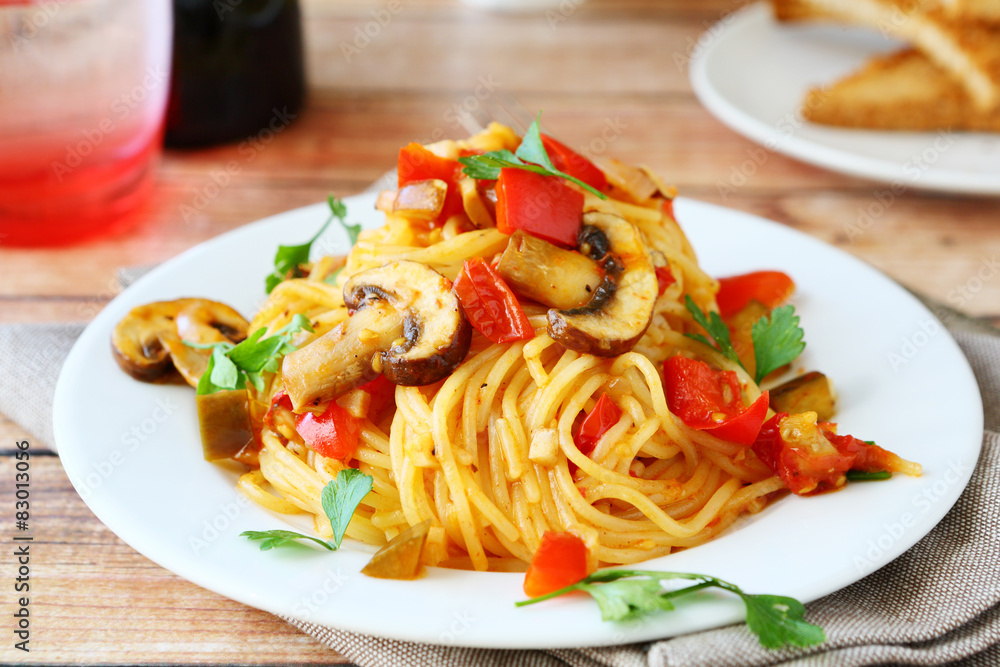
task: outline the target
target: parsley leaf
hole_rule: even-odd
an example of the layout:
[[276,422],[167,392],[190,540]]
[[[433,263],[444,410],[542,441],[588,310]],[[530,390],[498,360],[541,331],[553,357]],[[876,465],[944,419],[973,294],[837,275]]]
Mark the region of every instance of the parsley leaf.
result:
[[357,469],[347,468],[338,472],[337,477],[325,486],[321,495],[321,500],[324,511],[330,521],[334,534],[334,539],[328,542],[318,538],[287,530],[245,531],[239,534],[248,539],[261,541],[260,547],[262,551],[285,545],[299,539],[308,539],[332,551],[339,549],[346,529],[358,506],[373,486],[373,478]]
[[789,597],[768,595],[751,595],[738,592],[746,607],[746,621],[749,628],[758,637],[761,644],[767,648],[775,649],[790,645],[804,647],[823,643],[826,639],[824,631],[819,627],[804,621],[805,608],[799,601]]
[[602,621],[622,621],[635,619],[646,613],[662,610],[671,610],[675,607],[669,598],[661,596],[662,587],[659,581],[652,579],[622,579],[613,585],[601,584],[581,584],[578,589],[588,593],[595,599],[602,613]]
[[[604,620],[622,621],[635,619],[646,613],[673,609],[673,598],[710,587],[717,587],[739,596],[745,604],[748,628],[756,635],[763,646],[773,649],[789,646],[805,647],[823,643],[826,639],[823,629],[804,620],[805,609],[801,603],[791,597],[747,594],[735,584],[702,574],[637,570],[605,570],[596,572],[577,583],[547,594],[515,603],[518,607],[536,603],[575,591],[588,592],[598,604]],[[686,587],[668,591],[663,589],[662,582],[674,579],[688,580],[696,582]]]
[[365,496],[371,491],[373,484],[373,478],[355,469],[349,468],[340,471],[335,481],[328,484],[323,490],[321,500],[324,511],[330,520],[333,529],[335,546],[339,548],[349,523],[357,507]]
[[555,168],[542,142],[539,128],[540,112],[524,136],[515,154],[505,150],[492,151],[479,155],[460,157],[458,161],[465,166],[463,172],[469,177],[482,180],[494,180],[498,178],[502,168],[516,168],[547,176],[555,176],[572,182],[606,201],[607,195],[578,179]]
[[[717,312],[711,312],[707,315],[694,302],[690,295],[685,295],[685,306],[697,323],[705,329],[714,340],[718,350],[726,357],[742,366],[743,365],[732,344],[729,329]],[[687,333],[685,336],[703,343],[711,347],[711,343],[702,334],[693,334]]]
[[274,271],[265,278],[266,293],[270,294],[273,289],[288,276],[290,272],[295,272],[301,264],[308,263],[313,243],[320,237],[335,218],[347,233],[352,245],[356,243],[360,230],[360,224],[347,225],[344,220],[347,215],[346,205],[339,199],[329,195],[327,202],[331,213],[318,232],[305,244],[290,246],[279,245],[274,261]]
[[786,305],[773,310],[769,318],[766,316],[759,319],[753,326],[751,332],[756,363],[756,373],[755,380],[758,384],[770,373],[780,367],[791,362],[801,354],[806,345],[803,341],[804,332],[799,326],[800,319],[795,313],[794,306]]
[[[799,325],[800,319],[795,313],[794,305],[785,305],[760,318],[753,326],[751,332],[756,365],[755,381],[758,385],[768,374],[784,365],[793,362],[807,346],[803,340],[804,332]],[[714,340],[715,346],[724,356],[737,363],[746,370],[732,344],[728,327],[716,312],[705,313],[694,302],[690,296],[685,295],[685,306],[697,323],[705,329]],[[687,333],[685,336],[711,346],[710,342],[704,335]]]
[[261,540],[260,550],[267,550],[284,545],[298,539],[306,539],[314,541],[329,550],[335,550],[332,546],[324,540],[292,531],[282,530],[269,530],[267,531],[245,531],[240,534],[250,540]]
[[267,338],[263,338],[266,328],[260,328],[236,346],[228,341],[206,344],[185,343],[190,346],[202,349],[212,349],[212,354],[197,387],[196,395],[204,395],[226,390],[242,389],[249,383],[258,391],[264,391],[264,382],[261,374],[265,372],[277,372],[281,357],[297,348],[289,342],[294,335],[302,330],[314,332],[310,322],[303,314],[295,314],[290,323]]

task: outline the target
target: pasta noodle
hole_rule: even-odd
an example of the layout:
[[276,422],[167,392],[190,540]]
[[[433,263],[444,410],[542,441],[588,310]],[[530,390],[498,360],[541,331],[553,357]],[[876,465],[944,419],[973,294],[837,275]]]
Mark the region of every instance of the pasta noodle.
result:
[[[692,248],[659,197],[637,205],[619,193],[605,201],[587,194],[583,210],[613,214],[637,226],[650,250],[663,254],[675,280],[656,300],[652,322],[632,351],[607,359],[566,349],[546,333],[546,310],[528,301],[523,304],[536,337],[527,341],[494,344],[476,332],[465,360],[447,378],[428,386],[395,386],[395,410],[374,422],[365,413],[363,391],[355,389],[336,400],[361,419],[360,443],[349,464],[374,477],[374,489],[362,502],[347,531],[347,536],[378,546],[416,523],[430,519],[430,564],[486,570],[513,569],[530,560],[545,531],[571,531],[585,539],[596,565],[633,563],[706,542],[733,524],[742,515],[760,511],[784,484],[745,448],[688,427],[667,408],[662,379],[662,362],[678,353],[737,373],[749,405],[760,391],[742,367],[682,334],[696,328],[683,302],[685,294],[705,310],[713,309],[717,283],[699,268]],[[342,288],[350,276],[401,259],[421,262],[454,281],[466,260],[477,256],[490,261],[505,250],[510,237],[494,229],[472,229],[453,221],[439,228],[390,212],[383,227],[362,233],[332,285],[326,281],[335,262],[327,257],[316,262],[308,276],[279,283],[250,325],[274,333],[300,312],[309,318],[316,332],[295,340],[302,347],[348,319]],[[321,488],[348,463],[321,456],[305,445],[290,421],[279,419],[262,427],[259,468],[241,476],[238,487],[258,504],[279,513],[303,512],[314,515],[317,532],[330,535],[320,502]],[[618,421],[604,433],[589,456],[574,443],[574,423],[582,412],[589,412],[603,393],[622,411]],[[464,142],[448,142],[441,150],[510,148],[509,130],[495,127]],[[263,392],[254,392],[255,411],[264,412],[282,387],[281,373],[271,376]]]

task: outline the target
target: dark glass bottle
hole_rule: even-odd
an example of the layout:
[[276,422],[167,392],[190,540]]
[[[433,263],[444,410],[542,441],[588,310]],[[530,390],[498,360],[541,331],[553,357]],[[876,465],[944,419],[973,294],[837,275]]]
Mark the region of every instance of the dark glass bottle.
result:
[[166,146],[175,148],[198,147],[245,139],[267,127],[275,131],[296,116],[301,108],[305,90],[300,13],[298,0],[174,0],[174,48],[170,98],[166,117]]

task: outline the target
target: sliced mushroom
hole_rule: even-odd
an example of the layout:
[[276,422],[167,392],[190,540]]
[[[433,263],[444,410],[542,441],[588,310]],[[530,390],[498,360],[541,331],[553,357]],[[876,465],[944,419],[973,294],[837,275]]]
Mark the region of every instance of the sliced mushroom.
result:
[[561,309],[569,309],[582,306],[589,302],[603,278],[603,273],[594,260],[578,252],[566,250],[544,240],[517,229],[511,237],[497,267],[498,272],[512,289],[519,294],[550,307]]
[[225,341],[238,342],[246,338],[249,324],[240,314],[225,304],[204,299],[185,298],[172,301],[158,302],[136,307],[118,323],[112,334],[112,347],[115,360],[124,371],[138,380],[152,382],[161,378],[175,366],[189,384],[196,386],[210,355],[210,351],[197,349],[184,344],[185,340],[196,343],[208,343]]
[[[590,301],[584,306],[567,310],[550,309],[548,313],[548,334],[565,347],[579,352],[606,357],[617,356],[630,350],[645,332],[651,322],[658,289],[653,263],[640,231],[631,223],[611,214],[591,212],[585,215],[580,236],[580,246],[589,248],[592,256],[603,267],[605,275]],[[605,247],[608,251],[601,257],[596,257]]]
[[610,183],[637,203],[645,202],[658,192],[658,185],[649,177],[648,173],[637,167],[623,163],[614,158],[600,162],[600,166]]
[[344,303],[356,312],[346,322],[284,358],[281,371],[284,387],[297,410],[319,398],[333,398],[372,379],[382,372],[393,384],[410,386],[430,384],[444,378],[461,363],[468,351],[471,340],[471,327],[454,294],[449,280],[426,265],[411,261],[399,261],[361,272],[351,277],[344,287]]

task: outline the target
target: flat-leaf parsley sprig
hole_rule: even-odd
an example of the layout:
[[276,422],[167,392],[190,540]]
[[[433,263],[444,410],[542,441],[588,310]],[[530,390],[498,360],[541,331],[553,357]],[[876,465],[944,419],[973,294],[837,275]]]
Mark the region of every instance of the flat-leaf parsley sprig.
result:
[[[769,316],[765,315],[754,323],[751,330],[756,366],[755,381],[758,385],[767,375],[784,365],[792,362],[802,353],[807,344],[803,340],[804,332],[799,325],[801,319],[795,313],[794,306],[789,304],[773,310]],[[704,313],[695,303],[689,295],[685,295],[685,304],[695,321],[706,330],[715,342],[715,347],[726,357],[744,367],[732,344],[729,329],[717,312]],[[711,342],[704,335],[689,333],[685,336],[711,346]]]
[[539,126],[541,111],[524,136],[520,145],[515,153],[505,150],[492,151],[479,155],[473,155],[459,158],[459,162],[465,165],[463,172],[471,178],[483,180],[494,180],[499,178],[501,168],[516,168],[547,176],[555,176],[572,182],[604,200],[608,196],[579,179],[557,169],[552,162],[542,142]]
[[[750,595],[732,583],[713,577],[701,574],[637,570],[614,569],[599,571],[574,584],[544,595],[514,603],[518,606],[530,605],[576,591],[588,593],[597,603],[605,621],[628,621],[652,612],[674,609],[672,599],[710,587],[719,588],[739,596],[745,605],[747,625],[765,648],[775,649],[790,646],[807,647],[823,643],[826,639],[823,629],[804,620],[805,608],[799,601],[789,597],[769,595]],[[661,582],[675,579],[690,580],[697,583],[675,590],[665,590]]]
[[347,468],[338,472],[337,477],[325,486],[321,495],[321,503],[333,531],[333,539],[329,542],[313,536],[286,530],[244,531],[240,535],[251,540],[260,540],[260,550],[268,550],[301,539],[310,540],[331,551],[339,549],[350,521],[360,503],[373,487],[373,477],[356,469]]
[[238,344],[223,342],[205,344],[185,343],[192,347],[213,350],[207,366],[198,383],[196,395],[204,395],[226,390],[243,389],[251,385],[259,392],[264,390],[263,372],[277,372],[282,357],[297,348],[289,342],[295,334],[301,331],[314,331],[307,317],[301,314],[295,314],[290,323],[271,336],[263,337],[267,329],[262,327]]
[[312,246],[329,226],[333,220],[337,220],[347,233],[352,246],[356,243],[361,228],[360,224],[348,225],[345,221],[347,214],[347,206],[339,199],[329,195],[327,201],[331,214],[311,240],[304,244],[292,246],[279,245],[274,261],[274,271],[265,279],[266,291],[269,295],[273,289],[290,275],[294,275],[300,265],[308,263]]

